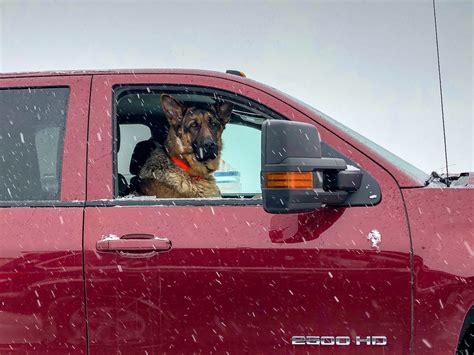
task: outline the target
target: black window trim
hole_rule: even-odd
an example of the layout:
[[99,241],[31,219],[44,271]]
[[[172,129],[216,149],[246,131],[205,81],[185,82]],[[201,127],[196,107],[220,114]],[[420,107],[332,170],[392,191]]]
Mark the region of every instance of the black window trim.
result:
[[0,201],[0,208],[46,208],[79,207],[85,207],[85,201],[71,201],[49,200],[27,200],[25,201]]
[[152,199],[154,198],[146,199],[120,198],[118,199],[102,200],[86,201],[86,207],[107,207],[124,206],[135,207],[144,206],[167,207],[200,206],[204,207],[209,206],[262,206],[262,198],[255,199],[247,198],[248,199],[234,198],[195,198],[167,199]]

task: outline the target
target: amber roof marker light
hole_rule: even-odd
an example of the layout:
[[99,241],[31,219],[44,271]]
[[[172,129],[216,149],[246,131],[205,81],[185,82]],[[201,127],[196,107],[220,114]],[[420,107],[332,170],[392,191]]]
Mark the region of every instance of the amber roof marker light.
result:
[[236,70],[226,70],[227,75],[228,74],[235,75],[246,78],[246,76],[244,72]]
[[313,176],[312,172],[265,172],[264,174],[265,188],[284,188],[289,189],[296,188],[313,189]]

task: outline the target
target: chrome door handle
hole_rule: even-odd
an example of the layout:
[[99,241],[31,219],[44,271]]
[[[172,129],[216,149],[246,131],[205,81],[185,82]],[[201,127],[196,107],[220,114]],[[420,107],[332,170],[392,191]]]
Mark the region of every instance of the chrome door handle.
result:
[[135,253],[140,254],[166,251],[171,249],[171,241],[166,238],[159,237],[149,234],[127,234],[120,237],[116,235],[110,234],[97,241],[96,246],[97,251],[104,252],[112,252]]

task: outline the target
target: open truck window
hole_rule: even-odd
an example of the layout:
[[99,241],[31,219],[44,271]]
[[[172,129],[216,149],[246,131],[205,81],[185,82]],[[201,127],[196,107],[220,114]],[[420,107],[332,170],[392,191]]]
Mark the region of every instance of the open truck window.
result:
[[[222,147],[219,168],[212,173],[220,193],[219,199],[240,199],[257,200],[261,199],[261,128],[264,121],[268,119],[286,120],[286,118],[258,103],[236,94],[210,88],[161,85],[151,86],[122,85],[114,87],[114,164],[115,198],[141,199],[145,196],[136,191],[141,169],[155,148],[163,149],[170,126],[160,101],[161,94],[168,94],[187,107],[209,105],[213,105],[219,102],[231,102],[233,106],[231,117],[222,133]],[[324,157],[343,158],[352,169],[362,169],[354,162],[322,141],[321,150]],[[373,191],[369,195],[376,201],[380,199],[381,194],[376,182],[370,178],[369,190]],[[364,198],[362,204],[369,204],[375,201]],[[148,200],[156,196],[146,196]]]
[[261,124],[268,118],[282,119],[276,115],[260,110],[251,102],[242,98],[236,98],[234,94],[228,95],[204,89],[196,89],[191,92],[189,88],[172,87],[161,87],[151,88],[121,87],[115,89],[115,137],[114,141],[116,193],[115,197],[123,197],[132,195],[139,196],[134,187],[137,181],[141,169],[152,151],[157,147],[163,148],[169,131],[169,124],[160,102],[160,95],[167,92],[186,106],[205,105],[212,105],[218,102],[232,102],[233,106],[231,117],[222,133],[222,147],[219,167],[213,174],[222,198],[254,198],[260,195],[260,166]]

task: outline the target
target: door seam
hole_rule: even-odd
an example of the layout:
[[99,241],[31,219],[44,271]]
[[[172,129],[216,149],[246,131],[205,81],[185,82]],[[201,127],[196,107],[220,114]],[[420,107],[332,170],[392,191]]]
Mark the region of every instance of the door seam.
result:
[[93,76],[90,76],[89,95],[87,116],[86,133],[86,155],[85,178],[85,195],[83,207],[82,230],[82,248],[81,252],[82,256],[82,267],[83,289],[84,304],[85,326],[86,352],[88,355],[90,354],[89,333],[88,309],[87,300],[86,278],[85,259],[85,228],[86,208],[88,195],[88,171],[89,159],[88,155],[89,151],[89,134],[90,118],[92,95],[93,80]]
[[414,314],[415,292],[415,286],[414,263],[414,255],[413,248],[411,227],[405,199],[403,193],[403,189],[399,187],[400,192],[403,204],[403,209],[405,213],[407,223],[409,239],[410,247],[410,272],[411,294],[411,304],[410,308],[411,312],[410,323],[410,342],[409,351],[411,355],[415,354],[414,353]]

